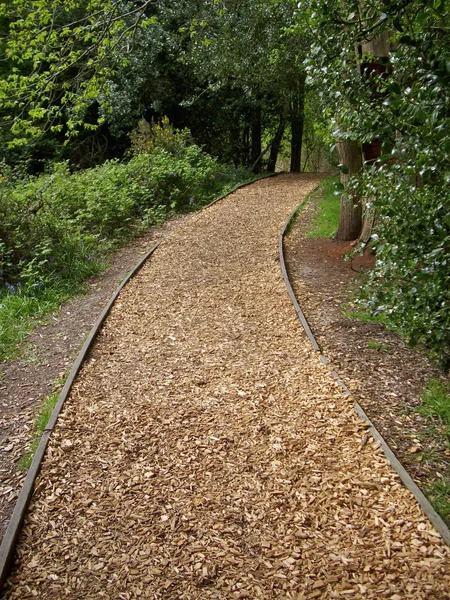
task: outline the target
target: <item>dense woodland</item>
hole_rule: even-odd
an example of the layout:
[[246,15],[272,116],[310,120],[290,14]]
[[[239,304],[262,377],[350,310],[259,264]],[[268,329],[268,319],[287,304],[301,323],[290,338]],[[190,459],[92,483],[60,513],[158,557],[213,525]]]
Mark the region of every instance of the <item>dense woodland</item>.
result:
[[0,278],[3,307],[23,296],[31,304],[74,272],[80,281],[96,269],[106,248],[173,211],[198,207],[232,183],[245,179],[247,172],[273,171],[279,166],[293,172],[341,169],[341,214],[337,239],[358,239],[357,250],[370,246],[378,261],[361,290],[361,308],[402,331],[414,343],[424,343],[448,366],[450,341],[450,25],[448,4],[441,0],[380,0],[356,2],[337,0],[181,0],[173,3],[167,0],[10,0],[0,5],[0,140],[1,156],[0,213]]

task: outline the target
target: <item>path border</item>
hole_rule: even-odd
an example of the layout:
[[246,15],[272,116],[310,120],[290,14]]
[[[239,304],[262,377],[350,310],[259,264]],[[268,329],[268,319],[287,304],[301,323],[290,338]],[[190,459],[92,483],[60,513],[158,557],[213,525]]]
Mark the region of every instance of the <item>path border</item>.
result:
[[[113,294],[93,326],[75,360],[65,383],[62,389],[40,441],[25,479],[0,547],[0,592],[8,576],[17,541],[26,513],[27,509],[32,497],[35,483],[41,467],[50,438],[62,409],[77,376],[106,319],[122,290],[127,284],[141,269],[147,261],[157,249],[167,238],[163,238],[148,251],[124,279]],[[190,215],[188,219],[194,217],[238,190],[244,188],[264,179],[282,174],[282,171],[263,175],[251,181],[237,185],[229,191]]]
[[[380,445],[388,461],[399,476],[404,485],[413,495],[421,507],[423,512],[441,536],[445,543],[450,547],[450,530],[409,474],[381,434],[376,428],[360,404],[355,400],[354,407],[356,412],[362,421],[366,423],[372,436]],[[319,186],[318,184],[300,203],[288,218],[279,237],[279,257],[282,274],[286,287],[299,319],[313,348],[318,354],[321,361],[328,369],[346,396],[351,396],[351,392],[334,369],[330,362],[323,353],[312,332],[305,315],[302,310],[294,293],[286,266],[284,252],[284,238],[292,225],[299,211],[308,201],[313,192],[317,190]]]

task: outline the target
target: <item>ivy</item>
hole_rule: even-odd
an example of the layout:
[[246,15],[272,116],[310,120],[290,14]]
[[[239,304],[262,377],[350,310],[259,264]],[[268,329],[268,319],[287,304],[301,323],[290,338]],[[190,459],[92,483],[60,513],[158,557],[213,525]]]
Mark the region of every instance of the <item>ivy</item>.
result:
[[[297,18],[297,27],[309,29],[317,39],[306,62],[309,79],[324,110],[331,112],[329,127],[331,136],[364,142],[381,141],[381,156],[375,165],[366,164],[363,173],[351,183],[376,211],[377,219],[372,242],[376,251],[376,266],[362,290],[362,300],[373,314],[381,316],[408,336],[412,344],[422,343],[433,349],[445,365],[450,364],[450,221],[448,215],[450,211],[450,10],[447,3],[426,0],[395,3],[385,0],[345,3],[340,0],[302,2]],[[365,43],[384,34],[389,38],[390,52],[388,68],[361,77],[361,64],[375,59],[357,51]]]

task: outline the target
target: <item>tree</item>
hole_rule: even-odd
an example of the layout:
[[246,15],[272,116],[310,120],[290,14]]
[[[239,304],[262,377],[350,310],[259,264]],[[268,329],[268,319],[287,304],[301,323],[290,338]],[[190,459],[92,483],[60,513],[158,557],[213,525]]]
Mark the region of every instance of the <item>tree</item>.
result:
[[[0,5],[0,18],[7,32],[2,41],[2,48],[7,60],[7,67],[0,81],[0,104],[3,120],[3,128],[9,128],[9,144],[24,144],[46,132],[62,134],[63,138],[77,135],[82,129],[91,130],[104,122],[104,118],[98,110],[92,112],[92,107],[95,103],[107,106],[109,92],[107,84],[118,69],[118,65],[127,63],[128,57],[123,51],[125,46],[131,42],[138,29],[149,27],[155,21],[152,12],[153,0],[131,3],[112,0],[33,0],[25,2],[21,0],[13,0]],[[120,55],[116,50],[120,47]]]
[[291,156],[290,171],[297,173],[301,171],[301,163],[303,136],[305,121],[305,96],[306,92],[305,85],[306,77],[304,72],[302,71],[293,90],[291,98],[291,109],[290,113],[291,131]]
[[340,210],[338,230],[336,234],[336,239],[342,241],[353,240],[357,238],[361,230],[362,222],[362,205],[358,194],[350,188],[349,184],[352,176],[359,174],[362,168],[362,155],[360,145],[356,141],[345,139],[337,142],[337,145],[341,170],[340,180],[344,190],[340,200]]
[[[242,135],[247,135],[247,129],[251,134],[251,164],[258,168],[264,154],[270,152],[267,170],[274,170],[288,119],[292,122],[295,141],[292,148],[298,154],[291,166],[299,171],[299,154],[301,146],[304,88],[305,77],[301,67],[307,46],[307,40],[303,38],[294,39],[285,37],[285,31],[292,21],[295,4],[288,0],[280,0],[269,2],[244,0],[244,1],[229,0],[221,3],[205,4],[192,31],[194,38],[192,50],[198,73],[202,75],[210,86],[238,89],[243,99],[243,114],[251,109],[242,124]],[[262,147],[262,137],[272,129],[270,143]]]
[[[448,287],[450,244],[450,224],[448,217],[450,205],[450,76],[447,66],[450,62],[449,6],[439,0],[407,0],[397,3],[386,0],[352,3],[318,0],[302,4],[302,13],[296,16],[302,27],[311,27],[317,39],[308,60],[307,71],[325,110],[333,115],[330,121],[330,133],[340,140],[350,140],[364,148],[363,170],[349,181],[353,193],[369,200],[370,209],[377,212],[377,220],[372,241],[377,254],[376,266],[365,288],[365,306],[407,333],[412,342],[425,342],[434,348],[444,362],[450,361],[450,307]],[[390,56],[387,64],[386,40],[390,45]]]

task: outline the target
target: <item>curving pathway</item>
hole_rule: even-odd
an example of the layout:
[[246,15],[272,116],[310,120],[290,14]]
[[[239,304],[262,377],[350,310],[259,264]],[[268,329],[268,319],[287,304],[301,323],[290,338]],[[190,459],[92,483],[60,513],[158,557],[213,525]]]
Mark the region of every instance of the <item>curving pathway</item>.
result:
[[171,600],[214,599],[410,598],[444,600],[450,598],[450,553],[372,440],[366,440],[363,425],[355,415],[351,399],[346,398],[308,343],[284,286],[278,262],[278,235],[288,215],[317,182],[317,177],[286,175],[252,184],[189,220],[173,233],[121,293],[72,392],[56,428],[19,543],[17,566],[9,579],[5,598],[135,599],[142,598]]

